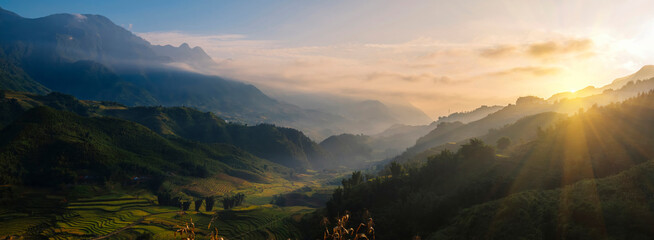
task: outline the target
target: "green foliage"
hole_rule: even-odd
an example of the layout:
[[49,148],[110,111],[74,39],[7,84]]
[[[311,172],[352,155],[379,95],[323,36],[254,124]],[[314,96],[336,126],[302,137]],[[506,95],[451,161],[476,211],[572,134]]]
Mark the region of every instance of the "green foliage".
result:
[[510,138],[506,137],[501,137],[503,138],[498,139],[496,143],[497,148],[500,150],[504,150],[510,146],[511,145],[511,141]]
[[355,167],[359,165],[363,162],[373,160],[372,151],[373,151],[370,145],[371,138],[369,136],[348,134],[337,135],[332,136],[320,142],[320,146],[326,151],[330,153],[334,159],[333,164],[351,167]]
[[396,162],[391,162],[390,166],[389,164],[389,169],[392,177],[395,178],[401,177],[404,173],[404,169],[402,165]]
[[[646,239],[654,235],[650,227],[654,222],[649,210],[654,206],[653,191],[654,162],[647,161],[654,158],[654,108],[654,91],[617,104],[593,108],[558,122],[549,128],[543,129],[536,140],[516,146],[509,156],[495,156],[494,148],[477,139],[472,139],[455,152],[446,150],[430,157],[426,164],[417,168],[410,168],[404,177],[379,177],[353,187],[335,189],[324,213],[330,219],[349,209],[354,217],[367,210],[374,212],[378,239],[407,239],[417,236],[433,239]],[[316,225],[318,218],[306,219]]]
[[164,178],[180,180],[182,176],[203,177],[219,172],[230,172],[234,168],[247,171],[254,175],[262,175],[261,161],[244,152],[229,146],[221,145],[204,145],[177,138],[166,139],[139,124],[111,118],[85,118],[69,112],[58,111],[48,107],[38,107],[28,111],[12,124],[2,130],[0,137],[0,162],[2,169],[3,183],[20,183],[44,186],[55,186],[59,184],[78,183],[83,181],[102,182],[109,180],[127,184],[135,176],[146,179],[151,182]]
[[198,199],[194,200],[194,205],[195,211],[200,211],[200,209],[204,200],[205,199]]
[[245,195],[242,193],[238,193],[234,195],[232,195],[224,196],[222,200],[224,210],[225,209],[230,209],[241,205],[245,199]]
[[654,180],[654,162],[650,161],[615,176],[597,180],[586,180],[560,189],[545,191],[530,191],[514,194],[501,199],[466,209],[454,218],[451,224],[434,235],[431,239],[475,239],[479,238],[498,239],[647,239],[654,235],[651,227],[654,221],[650,208],[654,205],[653,192],[649,186]]
[[[257,156],[289,167],[303,170],[311,166],[319,168],[328,165],[330,159],[320,146],[307,137],[301,132],[294,129],[278,127],[267,124],[262,124],[255,126],[249,126],[227,123],[222,119],[211,113],[185,107],[133,107],[129,108],[115,103],[103,102],[80,101],[69,95],[58,93],[52,93],[44,96],[24,94],[11,92],[12,99],[0,99],[0,127],[10,123],[30,108],[43,105],[60,110],[70,111],[83,116],[105,116],[118,118],[138,123],[165,137],[177,138],[181,137],[187,139],[207,143],[221,143],[234,145]],[[195,174],[201,177],[207,174],[202,168],[198,168]]]
[[38,82],[35,81],[20,68],[6,59],[0,48],[0,90],[7,90],[27,92],[35,93],[40,94],[47,94],[50,90]]
[[205,197],[205,210],[208,212],[212,211],[215,203],[215,198],[213,197]]
[[464,144],[459,151],[461,157],[463,161],[470,160],[478,160],[484,161],[493,159],[495,154],[495,149],[490,146],[486,145],[481,139],[472,138],[468,144]]

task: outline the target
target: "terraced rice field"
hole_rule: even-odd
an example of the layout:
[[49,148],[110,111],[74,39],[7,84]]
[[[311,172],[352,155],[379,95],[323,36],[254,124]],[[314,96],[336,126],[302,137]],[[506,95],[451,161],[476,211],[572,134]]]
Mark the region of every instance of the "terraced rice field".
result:
[[50,229],[44,232],[51,239],[94,239],[111,235],[107,239],[132,239],[144,235],[150,235],[155,239],[176,239],[173,231],[191,220],[195,223],[199,239],[204,239],[211,231],[208,227],[211,219],[215,217],[211,229],[218,228],[219,234],[227,239],[299,239],[298,232],[293,223],[291,215],[311,210],[304,208],[281,208],[270,205],[242,207],[232,210],[220,210],[216,215],[212,212],[199,212],[189,211],[185,214],[180,214],[179,209],[172,207],[163,207],[154,204],[152,196],[148,198],[137,198],[127,195],[114,195],[74,201],[69,203],[66,212],[55,219],[35,217],[24,214],[20,214],[5,212],[0,214],[3,218],[1,222],[3,232],[0,236],[24,235],[28,228],[44,223]]
[[[256,206],[228,211],[219,211],[214,221],[212,226],[217,226],[219,234],[227,239],[299,239],[298,231],[292,221],[291,216],[299,212],[298,209],[288,209],[270,206]],[[213,216],[196,214],[192,216],[196,226],[207,226]]]
[[[301,212],[311,210],[306,208],[281,208],[268,205],[266,206],[254,206],[233,210],[223,211],[219,211],[211,226],[211,230],[216,227],[220,236],[231,239],[299,239],[298,231],[292,221],[291,215]],[[211,232],[208,227],[214,215],[202,213],[190,213],[185,215],[169,214],[159,215],[147,218],[139,224],[135,225],[133,229],[150,229],[155,226],[150,232],[159,232],[154,235],[154,239],[172,239],[173,236],[171,231],[160,231],[163,229],[175,227],[177,223],[170,220],[177,220],[177,222],[194,222],[197,230],[198,239],[203,239]]]
[[128,197],[118,198],[111,198],[102,197],[94,199],[87,199],[71,202],[68,206],[68,212],[57,219],[56,227],[60,231],[55,231],[54,238],[89,238],[103,236],[111,233],[141,220],[145,217],[154,214],[175,211],[177,210],[173,208],[156,206],[148,199]]

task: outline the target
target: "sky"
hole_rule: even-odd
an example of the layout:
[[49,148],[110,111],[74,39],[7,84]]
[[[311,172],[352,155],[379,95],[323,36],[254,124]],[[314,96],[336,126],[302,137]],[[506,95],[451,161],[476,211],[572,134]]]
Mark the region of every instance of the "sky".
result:
[[394,1],[381,0],[373,1],[211,1],[207,0],[185,1],[138,1],[60,0],[56,1],[0,0],[0,6],[25,17],[40,17],[55,13],[87,13],[104,15],[152,43],[177,45],[186,42],[193,46],[201,46],[218,64],[215,74],[251,83],[261,88],[303,93],[324,93],[390,102],[408,102],[419,108],[433,118],[452,112],[471,110],[481,105],[509,104],[520,96],[533,95],[546,98],[558,92],[578,90],[590,85],[601,86],[610,83],[613,79],[633,73],[645,64],[654,64],[654,5],[654,1],[561,0],[541,1],[528,0],[512,1],[440,1],[436,0]]

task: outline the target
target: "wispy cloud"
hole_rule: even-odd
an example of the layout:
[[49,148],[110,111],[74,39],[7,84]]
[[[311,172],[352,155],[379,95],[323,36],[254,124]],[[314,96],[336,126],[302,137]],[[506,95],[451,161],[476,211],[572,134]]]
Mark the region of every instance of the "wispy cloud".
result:
[[608,51],[615,55],[614,41],[599,38],[599,42],[589,37],[572,37],[560,34],[551,33],[549,38],[527,41],[518,38],[501,41],[458,43],[449,43],[427,38],[421,38],[401,43],[369,43],[305,46],[295,46],[278,41],[254,39],[238,34],[212,35],[197,35],[178,32],[157,32],[153,33],[138,33],[142,37],[159,45],[188,43],[193,46],[200,46],[219,63],[219,67],[212,71],[216,74],[249,82],[261,87],[309,92],[318,91],[351,96],[384,100],[402,99],[420,107],[434,118],[450,109],[465,110],[484,104],[504,104],[512,102],[520,95],[537,95],[545,97],[560,91],[584,87],[597,78],[605,78],[606,72],[592,71],[615,63],[614,57],[601,54]]
[[553,58],[566,57],[569,55],[582,56],[586,56],[593,53],[594,44],[592,40],[587,38],[566,38],[562,39],[554,40],[513,45],[507,44],[497,45],[479,49],[479,55],[482,57],[494,59],[499,58],[507,58],[525,56],[536,58]]
[[498,45],[500,46],[496,46],[488,48],[483,48],[479,50],[480,54],[480,56],[489,58],[493,58],[506,57],[512,55],[516,53],[518,49],[518,47],[511,45]]
[[551,41],[531,44],[528,48],[528,52],[531,56],[536,57],[548,57],[554,55],[558,55],[574,53],[586,53],[592,49],[593,44],[592,40],[588,39],[571,39],[561,42]]
[[557,73],[561,72],[561,69],[556,67],[546,67],[530,66],[525,67],[517,67],[506,70],[499,71],[488,74],[491,76],[500,76],[517,75],[530,77],[530,76],[534,77],[538,77],[557,74]]

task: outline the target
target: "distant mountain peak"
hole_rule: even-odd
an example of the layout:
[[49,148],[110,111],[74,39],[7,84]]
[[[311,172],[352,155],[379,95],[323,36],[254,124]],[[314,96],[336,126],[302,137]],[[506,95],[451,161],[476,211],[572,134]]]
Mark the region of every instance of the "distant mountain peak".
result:
[[643,71],[654,71],[654,65],[645,65],[636,73]]
[[71,15],[77,20],[81,22],[87,20],[87,16],[82,14],[76,13],[72,13],[74,14],[69,14]]
[[616,79],[610,84],[603,87],[601,88],[604,90],[609,88],[614,89],[614,90],[619,89],[631,81],[646,80],[654,77],[654,65],[645,65],[642,67],[636,72],[630,75],[620,78]]
[[178,47],[181,48],[186,49],[190,49],[190,47],[188,43],[183,43]]
[[13,19],[20,19],[23,18],[19,15],[13,12],[7,10],[0,7],[0,21],[4,20]]

